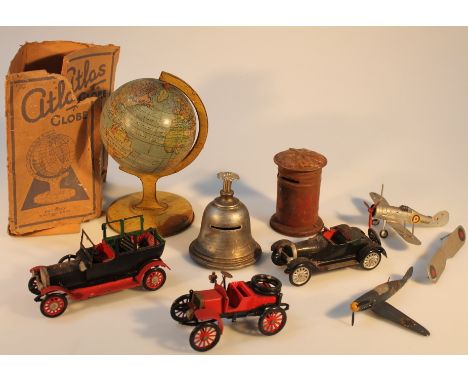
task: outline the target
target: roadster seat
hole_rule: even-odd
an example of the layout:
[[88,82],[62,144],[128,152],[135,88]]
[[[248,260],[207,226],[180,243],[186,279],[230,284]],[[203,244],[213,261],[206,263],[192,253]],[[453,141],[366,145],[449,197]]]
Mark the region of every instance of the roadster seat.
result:
[[239,305],[241,300],[241,296],[239,292],[236,287],[234,282],[231,282],[228,287],[227,290],[227,295],[229,299],[229,305],[234,308],[235,308]]
[[253,293],[245,284],[245,282],[240,281],[238,282],[231,282],[228,287],[227,292],[229,299],[229,305],[234,308],[238,307],[242,300],[247,297],[250,297]]

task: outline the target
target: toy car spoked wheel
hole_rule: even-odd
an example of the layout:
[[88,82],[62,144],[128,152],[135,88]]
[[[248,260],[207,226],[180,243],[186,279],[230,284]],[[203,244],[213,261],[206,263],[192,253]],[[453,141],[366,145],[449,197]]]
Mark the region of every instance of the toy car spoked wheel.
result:
[[292,270],[289,274],[289,280],[292,285],[297,286],[301,286],[306,284],[310,279],[311,275],[311,271],[309,267],[303,264],[299,264],[294,268]]
[[66,261],[68,262],[72,260],[75,260],[77,256],[74,254],[69,254],[67,255],[66,255],[59,259],[58,263],[62,263]]
[[372,250],[370,251],[364,255],[360,261],[360,264],[363,269],[367,270],[371,270],[377,267],[379,264],[381,260],[381,254],[376,251]]
[[47,295],[42,301],[40,305],[40,310],[43,315],[50,318],[54,318],[59,316],[64,313],[67,307],[68,303],[67,299],[65,295],[60,293],[52,293]]
[[189,319],[187,315],[187,313],[189,309],[188,302],[189,304],[190,294],[186,294],[179,297],[175,300],[171,306],[170,311],[171,316],[175,321],[183,323],[189,321]]
[[40,292],[38,288],[37,281],[36,277],[31,277],[28,283],[28,288],[30,292],[36,295],[40,295]]
[[374,229],[370,228],[368,230],[368,237],[374,242],[379,245],[381,245],[381,241],[378,235]]
[[259,319],[258,325],[259,331],[263,334],[268,336],[276,334],[281,331],[286,323],[287,318],[286,313],[283,309],[278,307],[273,307],[275,308],[270,308],[265,310],[262,314]]
[[274,250],[271,255],[271,259],[273,263],[274,264],[278,266],[282,266],[287,264],[286,256],[283,253],[281,249],[277,250]]
[[142,286],[147,290],[151,291],[155,291],[161,288],[164,284],[166,280],[166,273],[162,268],[154,267],[148,270],[145,274],[142,280]]
[[381,238],[385,238],[388,237],[388,230],[384,229],[382,231],[381,229],[379,233]]
[[280,280],[273,276],[265,274],[256,274],[251,279],[251,286],[254,291],[260,294],[267,295],[273,295],[278,294],[281,290],[282,285]]
[[221,336],[221,332],[217,324],[211,323],[203,323],[196,326],[193,330],[190,336],[190,344],[193,349],[200,352],[204,352],[209,350],[213,348],[218,342]]

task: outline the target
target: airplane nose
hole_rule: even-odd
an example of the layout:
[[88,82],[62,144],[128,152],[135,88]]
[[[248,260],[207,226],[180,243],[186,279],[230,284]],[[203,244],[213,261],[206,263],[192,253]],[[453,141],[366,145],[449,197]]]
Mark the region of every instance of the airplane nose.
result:
[[358,312],[360,310],[359,305],[356,301],[355,301],[351,303],[350,307],[353,312]]

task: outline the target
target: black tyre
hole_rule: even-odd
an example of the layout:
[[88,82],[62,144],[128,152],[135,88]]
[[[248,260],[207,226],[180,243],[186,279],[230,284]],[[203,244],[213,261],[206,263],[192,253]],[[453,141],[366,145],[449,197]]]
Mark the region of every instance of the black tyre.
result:
[[40,292],[38,288],[37,281],[36,277],[32,277],[29,279],[28,286],[29,291],[35,295],[40,295]]
[[161,288],[164,284],[166,280],[166,272],[162,269],[157,267],[153,267],[148,270],[145,274],[142,280],[142,286],[147,290],[151,291],[155,291]]
[[280,280],[273,276],[265,274],[256,274],[251,279],[251,286],[253,290],[257,293],[265,295],[275,295],[280,293],[282,285]]
[[273,251],[271,255],[271,259],[273,263],[274,264],[278,266],[282,266],[287,264],[287,261],[284,254],[280,251],[277,250]]
[[370,228],[368,230],[368,237],[374,242],[380,246],[381,245],[381,241],[378,235],[374,229]]
[[312,274],[311,269],[305,264],[299,264],[293,268],[289,274],[289,280],[291,284],[297,287],[305,285],[310,279]]
[[183,323],[189,321],[189,318],[187,316],[187,311],[189,310],[189,306],[188,306],[190,295],[186,294],[179,297],[175,300],[171,306],[170,311],[171,316],[175,321]]
[[388,236],[388,230],[384,229],[381,229],[379,233],[381,238],[387,238]]
[[211,323],[203,323],[196,326],[193,330],[191,334],[189,339],[191,347],[195,350],[200,352],[204,352],[209,350],[213,348],[219,341],[221,334],[221,332],[217,324]]
[[360,260],[360,264],[363,269],[367,270],[371,270],[377,267],[379,264],[381,260],[381,254],[378,252],[374,250],[369,250],[364,254]]
[[58,263],[62,263],[66,261],[68,261],[68,262],[72,260],[75,260],[77,256],[73,254],[69,254],[64,256],[58,260]]
[[42,301],[40,305],[40,310],[43,315],[50,318],[54,318],[59,316],[64,313],[67,307],[68,303],[67,299],[65,295],[60,293],[52,293],[47,295]]
[[273,307],[275,308],[270,308],[265,310],[262,314],[259,319],[258,326],[260,332],[265,335],[270,336],[276,334],[283,329],[286,323],[287,318],[286,313],[282,308],[278,307]]

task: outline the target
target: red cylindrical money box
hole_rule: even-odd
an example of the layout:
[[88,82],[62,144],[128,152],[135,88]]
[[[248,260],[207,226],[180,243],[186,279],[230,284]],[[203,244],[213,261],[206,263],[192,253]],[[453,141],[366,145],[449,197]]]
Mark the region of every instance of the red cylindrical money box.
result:
[[322,155],[316,152],[306,149],[293,149],[291,148],[275,155],[274,160],[278,167],[277,184],[277,196],[276,213],[271,217],[270,222],[271,227],[276,231],[285,235],[297,237],[310,236],[319,232],[323,226],[323,222],[318,215],[319,200],[322,168],[327,164],[327,159]]

